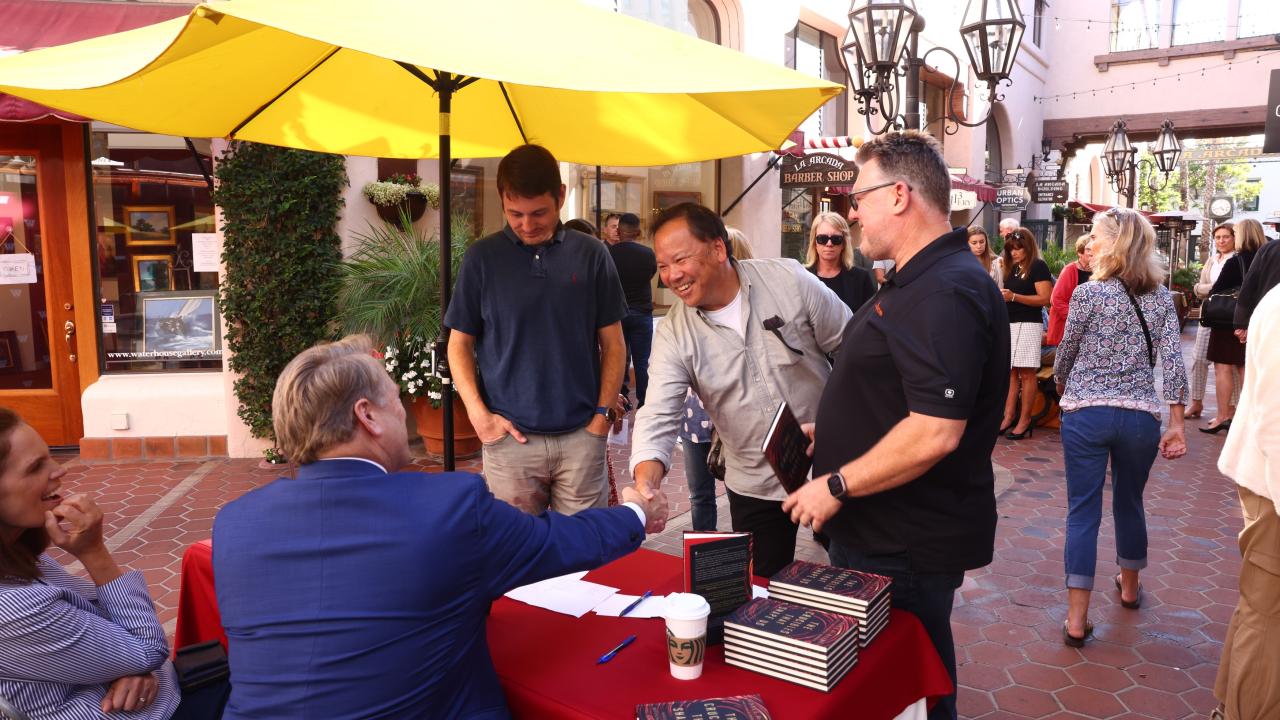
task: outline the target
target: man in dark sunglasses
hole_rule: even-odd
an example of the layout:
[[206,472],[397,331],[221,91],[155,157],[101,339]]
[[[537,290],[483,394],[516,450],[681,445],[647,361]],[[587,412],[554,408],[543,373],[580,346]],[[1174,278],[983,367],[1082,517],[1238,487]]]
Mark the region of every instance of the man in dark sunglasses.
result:
[[[850,220],[862,224],[862,248],[871,259],[895,261],[880,290],[855,313],[845,332],[819,406],[814,434],[814,479],[787,498],[782,507],[796,521],[828,535],[831,564],[889,576],[893,581],[892,604],[919,617],[954,681],[957,676],[950,618],[954,595],[967,571],[991,563],[997,517],[991,456],[1003,412],[1010,361],[1010,337],[1005,305],[996,287],[969,251],[966,230],[950,226],[950,176],[936,139],[916,131],[887,134],[863,145],[858,151],[859,177],[851,196]],[[929,713],[931,720],[956,718],[955,695],[943,698]]]

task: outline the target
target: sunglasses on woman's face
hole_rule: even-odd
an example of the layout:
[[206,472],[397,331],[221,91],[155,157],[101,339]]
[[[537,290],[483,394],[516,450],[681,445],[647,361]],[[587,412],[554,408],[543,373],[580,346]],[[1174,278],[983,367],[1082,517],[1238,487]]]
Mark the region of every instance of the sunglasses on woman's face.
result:
[[815,242],[820,245],[825,245],[829,244],[835,246],[843,245],[844,237],[842,234],[834,234],[830,235],[824,234],[819,234],[815,236]]

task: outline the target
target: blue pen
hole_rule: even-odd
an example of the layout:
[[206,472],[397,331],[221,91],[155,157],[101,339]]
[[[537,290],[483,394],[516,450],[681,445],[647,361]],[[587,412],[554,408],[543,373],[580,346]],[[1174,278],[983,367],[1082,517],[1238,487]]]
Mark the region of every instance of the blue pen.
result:
[[637,635],[631,635],[614,648],[599,658],[596,664],[602,664],[609,661],[623,649],[636,640]]
[[619,618],[625,616],[652,595],[652,590],[647,590],[637,599],[620,612]]

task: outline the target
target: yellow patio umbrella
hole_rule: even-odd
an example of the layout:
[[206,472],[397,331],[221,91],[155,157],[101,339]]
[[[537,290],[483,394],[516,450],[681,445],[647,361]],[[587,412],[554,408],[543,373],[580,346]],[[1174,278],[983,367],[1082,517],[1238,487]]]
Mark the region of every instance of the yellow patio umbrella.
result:
[[[230,0],[196,6],[188,16],[130,31],[0,59],[0,90],[58,109],[144,131],[187,137],[222,137],[331,153],[380,157],[440,158],[442,216],[450,217],[450,157],[494,158],[527,141],[543,145],[564,162],[631,166],[666,165],[776,149],[799,123],[843,88],[831,83],[639,20],[567,0]],[[451,384],[446,379],[444,400],[445,468],[453,469]],[[442,307],[447,307],[450,289],[449,262],[441,262]],[[441,252],[450,258],[450,222],[442,222]]]
[[[339,154],[409,158],[438,157],[441,134],[452,134],[452,155],[471,158],[498,157],[526,140],[544,145],[561,160],[585,164],[660,165],[732,156],[776,148],[798,124],[842,87],[656,25],[568,0],[364,0],[231,0],[195,7],[188,16],[139,29],[0,59],[0,91],[92,118],[150,132],[188,137],[225,137]],[[438,102],[451,83],[455,91],[451,122],[440,120]]]

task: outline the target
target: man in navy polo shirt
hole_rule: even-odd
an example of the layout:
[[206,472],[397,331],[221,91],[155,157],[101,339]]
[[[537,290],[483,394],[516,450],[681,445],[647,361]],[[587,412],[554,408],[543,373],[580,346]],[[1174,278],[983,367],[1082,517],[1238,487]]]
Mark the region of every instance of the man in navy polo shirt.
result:
[[466,251],[444,322],[451,330],[448,348],[449,361],[458,392],[483,446],[483,472],[494,495],[533,515],[550,508],[565,514],[607,505],[606,440],[622,377],[625,348],[620,324],[626,310],[622,288],[605,245],[590,236],[563,228],[558,216],[566,196],[556,159],[541,146],[525,145],[510,152],[498,165],[497,186],[507,224],[502,231],[478,241]]
[[[991,563],[997,519],[991,456],[1002,417],[1010,359],[1008,317],[998,289],[967,249],[966,230],[949,226],[950,178],[936,139],[916,131],[888,134],[861,146],[857,156],[860,172],[852,194],[850,219],[862,225],[864,251],[873,259],[896,261],[879,292],[852,316],[818,407],[814,442],[814,479],[782,504],[793,520],[829,535],[831,563],[893,578],[892,605],[917,614],[955,682],[955,652],[949,623],[954,596],[966,571]],[[931,719],[956,717],[954,694],[939,701],[929,714]]]

